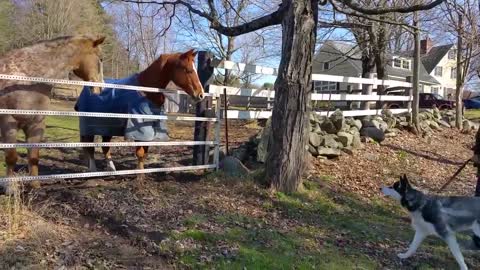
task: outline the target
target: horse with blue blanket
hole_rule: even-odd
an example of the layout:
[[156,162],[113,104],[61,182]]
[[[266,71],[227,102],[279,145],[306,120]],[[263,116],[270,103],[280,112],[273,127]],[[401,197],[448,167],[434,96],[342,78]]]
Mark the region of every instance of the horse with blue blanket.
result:
[[[159,88],[164,88],[172,81],[196,101],[201,101],[204,97],[204,91],[196,70],[194,61],[196,53],[193,49],[183,53],[163,54],[145,70],[126,78],[117,80],[106,80],[107,83]],[[100,95],[92,95],[86,86],[75,104],[75,110],[83,112],[118,113],[154,115],[164,115],[163,105],[165,100],[164,94],[155,92],[141,92],[132,90],[112,89],[105,88]],[[123,136],[127,139],[138,141],[164,141],[168,140],[165,120],[135,119],[107,118],[80,117],[80,128],[81,142],[94,142],[94,135],[101,135],[103,142],[109,142],[113,136]],[[148,150],[148,146],[136,146],[136,153],[138,164],[137,169],[144,169],[144,161]],[[87,158],[90,171],[96,171],[93,147],[85,147],[84,151]],[[111,157],[110,147],[102,147],[109,171],[116,169]],[[138,181],[142,181],[144,175],[139,175]]]

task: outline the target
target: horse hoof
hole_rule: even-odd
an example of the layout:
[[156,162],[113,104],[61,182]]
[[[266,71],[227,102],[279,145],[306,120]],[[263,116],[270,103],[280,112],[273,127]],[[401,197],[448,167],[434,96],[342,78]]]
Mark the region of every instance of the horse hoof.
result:
[[113,162],[114,161],[109,161],[107,162],[107,166],[106,166],[108,171],[116,171],[116,168]]

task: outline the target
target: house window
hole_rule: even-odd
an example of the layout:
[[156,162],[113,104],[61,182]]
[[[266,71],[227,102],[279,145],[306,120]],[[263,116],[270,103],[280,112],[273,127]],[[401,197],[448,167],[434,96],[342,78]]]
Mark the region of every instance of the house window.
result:
[[323,62],[323,70],[329,70],[330,68],[329,62],[325,62],[324,64]]
[[402,66],[402,60],[399,58],[394,58],[393,61],[393,66],[399,68],[403,67]]
[[435,94],[439,94],[439,87],[432,87],[431,90],[432,88],[432,93]]
[[448,55],[448,59],[452,60],[456,59],[456,53],[457,53],[455,49],[451,49],[453,50],[449,50]]
[[392,66],[396,68],[400,68],[410,70],[411,65],[411,61],[409,60],[396,57],[394,58],[393,59]]
[[443,74],[443,68],[440,66],[439,66],[435,68],[435,76],[440,76],[440,78]]
[[337,83],[335,82],[319,81],[315,81],[315,92],[325,92],[336,91],[337,89]]
[[452,67],[451,70],[451,79],[456,79],[457,71],[455,67]]

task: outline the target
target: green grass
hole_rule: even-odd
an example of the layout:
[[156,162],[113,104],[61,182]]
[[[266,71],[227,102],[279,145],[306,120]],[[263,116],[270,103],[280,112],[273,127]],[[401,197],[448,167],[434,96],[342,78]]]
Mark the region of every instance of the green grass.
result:
[[[44,141],[51,142],[79,142],[79,131],[78,133],[79,122],[78,118],[74,117],[48,116],[46,119],[46,125],[47,127],[45,132]],[[3,151],[1,151],[0,160],[0,175],[5,175],[5,171],[6,167],[4,160],[5,160]],[[25,142],[25,137],[22,131],[18,131],[18,142]],[[27,154],[27,149],[23,148],[18,148],[17,152],[21,154]]]
[[472,120],[475,119],[480,119],[480,109],[470,109],[465,111],[465,118]]
[[[190,269],[383,269],[382,261],[388,265],[390,269],[454,269],[456,265],[447,248],[442,242],[433,238],[427,239],[419,250],[420,255],[411,258],[406,266],[401,266],[395,254],[406,249],[413,235],[411,228],[402,218],[408,215],[395,204],[378,199],[373,199],[368,202],[361,200],[352,194],[343,194],[324,187],[317,182],[306,181],[304,191],[292,194],[276,193],[272,199],[265,199],[262,205],[266,211],[278,213],[279,218],[273,221],[268,218],[256,218],[233,212],[217,214],[213,216],[203,215],[186,218],[184,222],[188,229],[175,235],[174,239],[190,240],[198,245],[176,255],[176,262]],[[221,230],[208,230],[212,224]],[[421,252],[428,254],[429,259],[422,258]],[[201,259],[209,256],[209,260]]]

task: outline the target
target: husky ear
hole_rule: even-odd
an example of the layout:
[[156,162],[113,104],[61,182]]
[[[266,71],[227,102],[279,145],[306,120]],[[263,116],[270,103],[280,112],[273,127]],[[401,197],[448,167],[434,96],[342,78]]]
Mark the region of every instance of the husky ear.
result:
[[409,185],[408,180],[405,174],[402,176],[400,176],[400,184],[399,186],[400,190],[405,190]]

